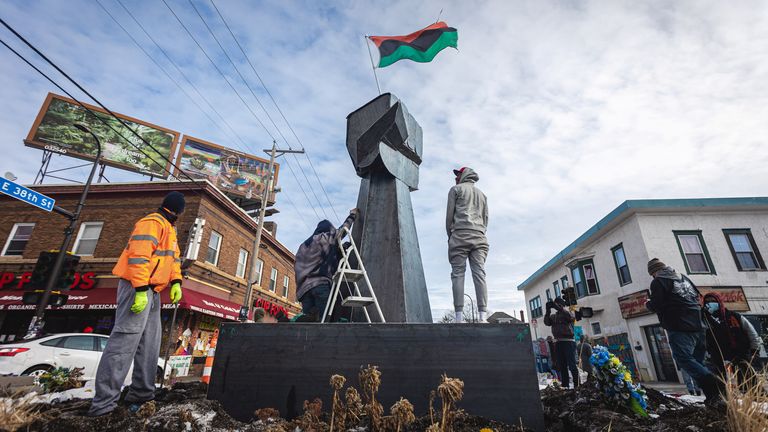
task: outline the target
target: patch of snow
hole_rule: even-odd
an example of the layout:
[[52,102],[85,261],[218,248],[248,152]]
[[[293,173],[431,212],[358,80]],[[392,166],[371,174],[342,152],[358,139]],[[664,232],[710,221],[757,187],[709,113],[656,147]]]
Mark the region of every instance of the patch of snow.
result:
[[702,396],[697,396],[685,394],[686,395],[681,395],[674,398],[678,400],[689,404],[703,404],[706,397]]

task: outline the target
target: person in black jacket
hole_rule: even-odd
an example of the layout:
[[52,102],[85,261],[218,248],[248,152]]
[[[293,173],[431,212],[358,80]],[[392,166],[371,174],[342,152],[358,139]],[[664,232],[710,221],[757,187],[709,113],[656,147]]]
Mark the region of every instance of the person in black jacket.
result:
[[[575,317],[573,313],[567,309],[565,301],[561,297],[557,297],[553,302],[547,302],[546,307],[546,313],[544,317],[544,325],[552,327],[552,331],[555,341],[555,350],[557,359],[558,369],[563,387],[569,388],[569,378],[568,371],[572,373],[575,388],[579,387],[579,376],[576,357],[576,345],[574,339],[574,327]],[[556,311],[555,315],[550,314],[553,307]]]
[[725,361],[729,362],[735,367],[739,383],[743,382],[751,377],[750,365],[758,360],[762,342],[759,335],[750,322],[739,313],[728,310],[724,305],[720,296],[715,293],[709,293],[704,296],[704,314],[709,330],[707,334],[707,347],[713,364],[719,374],[725,376]]
[[699,292],[690,280],[662,262],[657,257],[648,262],[648,273],[654,278],[650,287],[650,298],[646,305],[648,309],[657,314],[662,327],[667,331],[673,356],[679,367],[684,370],[697,382],[704,392],[708,404],[721,404],[719,388],[721,384],[714,374],[705,366],[704,361],[707,352],[705,326],[699,301]]

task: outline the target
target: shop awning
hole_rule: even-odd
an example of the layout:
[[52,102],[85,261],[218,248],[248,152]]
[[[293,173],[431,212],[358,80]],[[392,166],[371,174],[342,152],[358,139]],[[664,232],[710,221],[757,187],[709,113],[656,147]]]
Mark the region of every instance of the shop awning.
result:
[[[238,319],[239,311],[241,306],[232,302],[211,296],[210,295],[187,289],[183,291],[182,299],[179,304],[180,308],[188,309],[208,315],[221,318],[235,321]],[[164,290],[161,294],[163,308],[174,308],[170,301],[169,294],[170,290]]]
[[[58,309],[67,310],[103,310],[116,309],[116,290],[113,288],[98,288],[90,290],[79,290],[71,292],[69,296],[66,304]],[[22,302],[22,291],[15,291],[0,294],[0,310],[33,310],[37,307],[34,305],[24,305]]]
[[[230,320],[237,320],[240,309],[240,305],[202,293],[186,289],[178,307],[195,311],[212,316]],[[68,310],[116,310],[116,288],[97,288],[90,290],[79,290],[70,292],[67,304],[57,309]],[[23,305],[22,300],[22,291],[0,293],[0,311],[5,310],[35,310],[35,305]],[[161,294],[163,309],[173,309],[169,297],[169,290],[164,290]]]

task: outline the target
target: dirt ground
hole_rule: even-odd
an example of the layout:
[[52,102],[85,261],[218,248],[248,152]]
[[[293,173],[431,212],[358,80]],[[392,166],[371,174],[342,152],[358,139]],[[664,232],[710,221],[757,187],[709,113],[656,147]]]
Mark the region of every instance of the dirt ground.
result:
[[[201,383],[178,383],[172,389],[159,392],[156,401],[146,404],[137,414],[132,414],[122,405],[111,414],[97,418],[84,417],[91,401],[75,400],[52,405],[40,406],[39,419],[23,430],[50,432],[97,432],[109,431],[132,432],[136,431],[193,432],[243,431],[248,432],[293,432],[297,430],[297,423],[278,419],[255,420],[249,423],[239,422],[227,414],[216,401],[205,400],[206,386]],[[541,392],[547,431],[652,431],[684,431],[699,432],[726,431],[724,414],[705,409],[700,405],[688,405],[648,388],[652,418],[639,419],[620,407],[606,405],[599,397],[598,390],[585,384],[579,390],[567,390],[548,388]],[[458,411],[452,430],[456,432],[477,432],[484,428],[499,432],[518,432],[522,430],[519,425],[506,425]],[[409,427],[400,429],[404,432],[424,432],[430,424],[430,417],[417,418]],[[306,432],[328,432],[329,414],[325,412],[321,417],[322,422],[307,428]]]

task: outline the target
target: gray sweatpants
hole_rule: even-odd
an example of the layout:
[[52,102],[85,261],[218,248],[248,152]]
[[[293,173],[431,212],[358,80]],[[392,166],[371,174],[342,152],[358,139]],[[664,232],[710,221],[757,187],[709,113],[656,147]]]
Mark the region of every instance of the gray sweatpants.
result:
[[476,302],[478,311],[487,311],[487,297],[486,274],[484,267],[489,247],[486,236],[482,232],[473,230],[456,230],[451,233],[448,250],[450,263],[452,267],[451,277],[452,283],[454,306],[456,312],[462,311],[464,304],[464,286],[467,258],[469,262],[476,293]]
[[125,400],[131,402],[142,402],[154,399],[156,374],[161,341],[161,307],[160,294],[150,290],[148,295],[149,301],[142,313],[135,314],[130,309],[134,301],[135,291],[129,281],[120,279],[117,291],[117,308],[114,327],[102,356],[97,370],[95,388],[95,396],[89,411],[89,415],[100,415],[108,413],[116,408],[122,386],[133,361],[132,382]]

